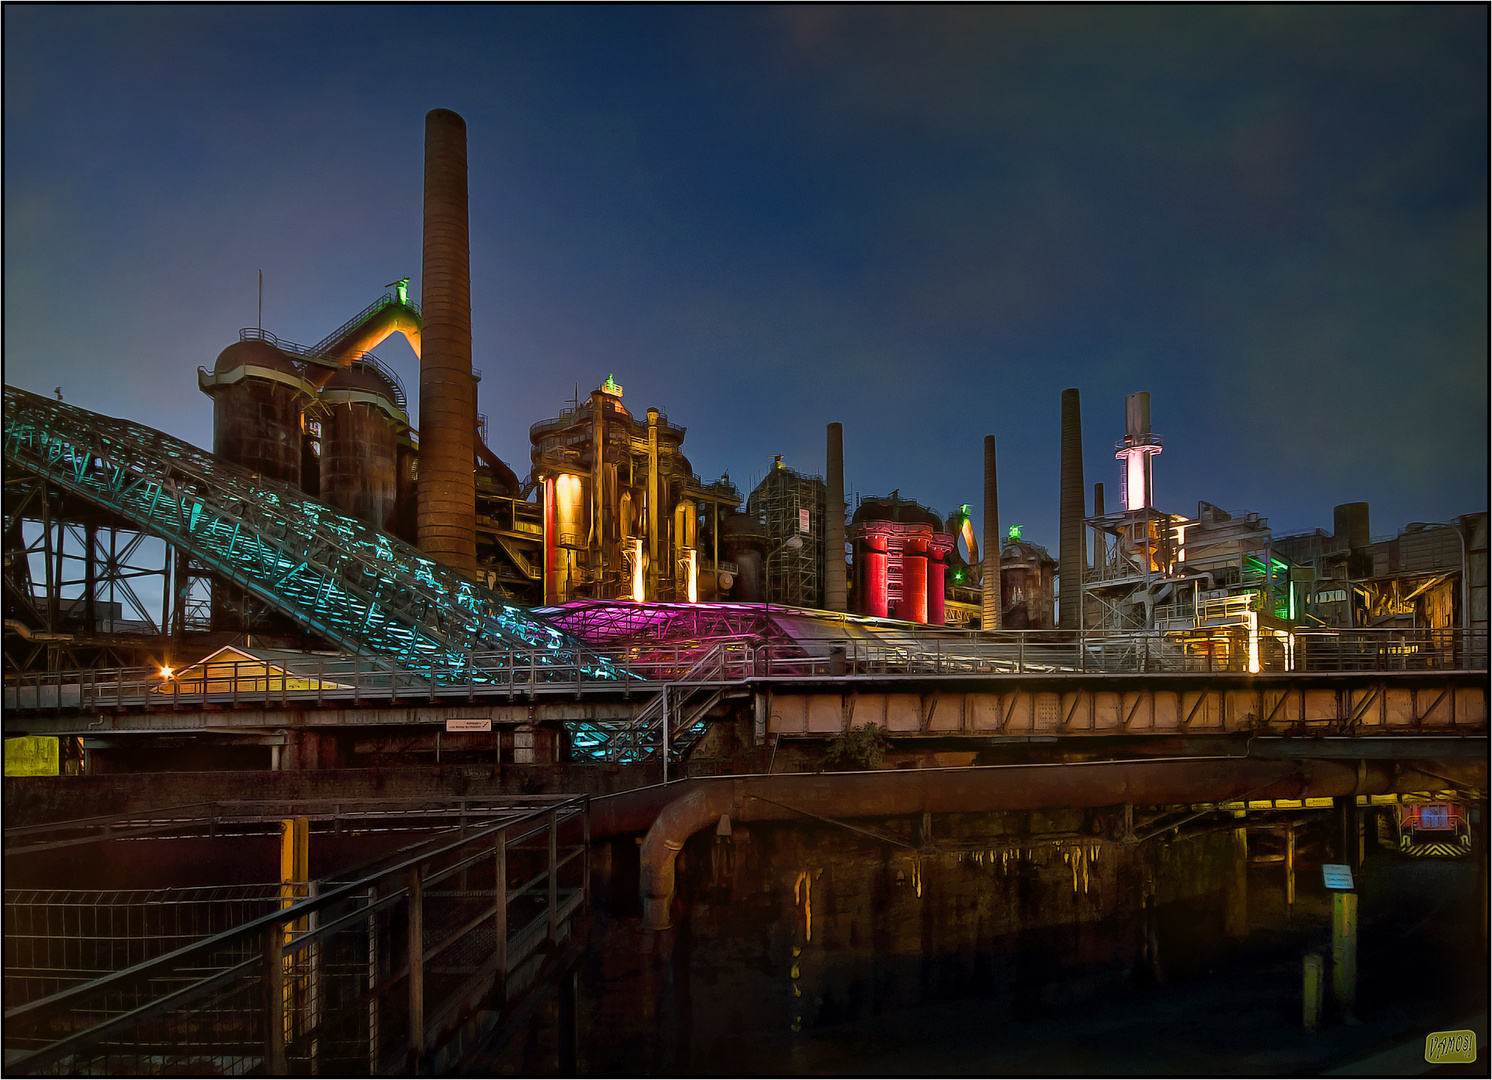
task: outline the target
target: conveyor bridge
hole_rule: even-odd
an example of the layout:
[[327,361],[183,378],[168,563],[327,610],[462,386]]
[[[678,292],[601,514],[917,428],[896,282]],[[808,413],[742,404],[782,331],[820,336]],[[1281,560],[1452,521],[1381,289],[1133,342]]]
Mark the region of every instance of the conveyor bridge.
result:
[[591,679],[618,679],[622,673],[575,639],[402,542],[310,498],[288,485],[269,481],[184,442],[138,424],[102,416],[8,386],[4,390],[4,454],[8,466],[18,467],[117,515],[189,554],[221,579],[235,584],[344,650],[382,668],[435,679],[486,683],[505,665],[520,664],[543,681],[553,672],[582,672]]

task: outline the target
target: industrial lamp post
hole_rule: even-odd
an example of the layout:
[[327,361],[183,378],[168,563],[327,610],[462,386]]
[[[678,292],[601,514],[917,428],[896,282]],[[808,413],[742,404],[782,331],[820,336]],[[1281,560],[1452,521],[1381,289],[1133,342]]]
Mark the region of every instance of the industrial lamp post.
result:
[[1458,519],[1447,522],[1412,522],[1405,526],[1405,532],[1418,532],[1427,528],[1440,527],[1449,528],[1457,537],[1461,550],[1461,620],[1463,657],[1469,664],[1469,654],[1471,650],[1468,555],[1466,541]]

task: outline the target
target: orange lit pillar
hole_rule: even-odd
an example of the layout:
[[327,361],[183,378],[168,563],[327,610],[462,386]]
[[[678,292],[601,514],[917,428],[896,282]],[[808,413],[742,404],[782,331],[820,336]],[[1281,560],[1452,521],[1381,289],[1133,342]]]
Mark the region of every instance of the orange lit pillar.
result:
[[556,540],[557,526],[555,480],[551,475],[543,478],[543,522],[544,526],[543,549],[543,586],[544,604],[549,605],[558,603],[556,573]]

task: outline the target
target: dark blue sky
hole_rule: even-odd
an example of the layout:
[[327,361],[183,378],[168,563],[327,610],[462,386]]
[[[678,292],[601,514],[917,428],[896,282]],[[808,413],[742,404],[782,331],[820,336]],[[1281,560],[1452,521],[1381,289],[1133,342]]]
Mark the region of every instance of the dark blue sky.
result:
[[[528,426],[615,373],[635,414],[655,403],[690,430],[684,449],[706,480],[727,470],[745,491],[780,453],[796,469],[823,472],[825,423],[844,422],[848,484],[865,495],[899,491],[945,512],[980,500],[983,435],[999,438],[1002,521],[1056,550],[1059,391],[1081,388],[1087,477],[1116,505],[1124,394],[1149,389],[1165,450],[1155,464],[1160,506],[1193,514],[1198,499],[1267,515],[1278,533],[1330,526],[1335,503],[1371,501],[1373,533],[1488,507],[1488,10],[1485,6],[1254,8],[517,8],[15,7],[4,9],[5,381],[211,445],[211,406],[194,377],[256,317],[257,271],[264,270],[264,326],[284,339],[315,343],[406,274],[419,298],[423,115],[433,107],[460,111],[469,131],[474,356],[495,451],[526,473]],[[416,359],[397,338],[377,350],[417,396]]]

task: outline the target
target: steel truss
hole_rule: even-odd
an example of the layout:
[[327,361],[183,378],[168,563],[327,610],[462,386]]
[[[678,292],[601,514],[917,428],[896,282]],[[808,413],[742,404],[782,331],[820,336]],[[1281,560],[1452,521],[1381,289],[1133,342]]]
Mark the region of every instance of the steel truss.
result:
[[497,662],[471,654],[512,655],[515,648],[531,651],[539,667],[581,668],[594,678],[620,677],[616,667],[572,638],[402,542],[311,499],[288,485],[270,481],[160,432],[6,387],[4,452],[6,460],[166,541],[224,580],[238,586],[338,646],[387,667],[461,681],[482,680],[484,665]]
[[180,638],[183,631],[207,629],[207,586],[202,571],[177,551],[117,516],[73,496],[18,468],[7,469],[4,504],[4,616],[6,621],[5,664],[10,671],[140,664],[142,651],[159,659],[170,638]]

